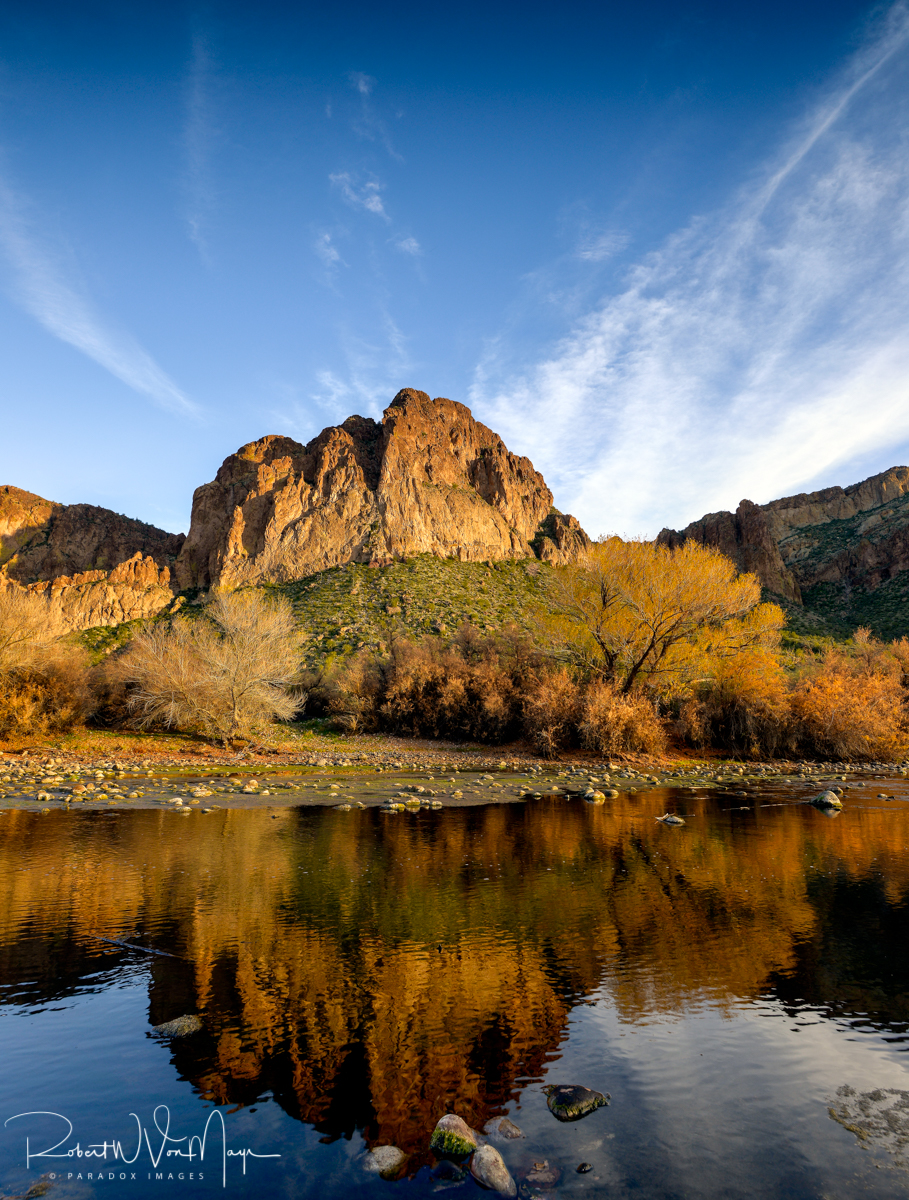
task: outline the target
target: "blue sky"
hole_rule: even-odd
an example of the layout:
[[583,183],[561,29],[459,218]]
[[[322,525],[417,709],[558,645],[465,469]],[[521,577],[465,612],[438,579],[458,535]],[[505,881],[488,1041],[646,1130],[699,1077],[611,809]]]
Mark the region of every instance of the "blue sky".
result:
[[574,512],[590,532],[652,533],[717,509],[860,478],[909,458],[909,10],[834,0],[801,3],[463,4],[451,11],[420,5],[38,3],[0,3],[0,401],[4,422],[1,480],[61,501],[98,503],[174,530],[187,528],[192,493],[239,444],[274,431],[306,440],[353,412],[377,417],[402,385],[461,400],[543,471],[561,509]]

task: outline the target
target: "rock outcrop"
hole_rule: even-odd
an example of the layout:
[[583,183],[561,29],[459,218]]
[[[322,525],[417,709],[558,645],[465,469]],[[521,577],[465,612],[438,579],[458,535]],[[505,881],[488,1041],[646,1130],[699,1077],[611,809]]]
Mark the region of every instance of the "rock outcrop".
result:
[[184,535],[168,533],[155,527],[104,508],[85,504],[63,505],[11,486],[2,486],[0,490],[0,574],[7,579],[26,584],[92,571],[109,571],[138,553],[153,560],[160,567],[172,565],[184,541]]
[[786,564],[771,531],[771,526],[763,509],[748,500],[742,500],[735,514],[723,511],[706,515],[679,532],[667,529],[662,530],[657,539],[659,544],[677,547],[690,540],[719,549],[736,563],[742,571],[756,574],[767,589],[797,603],[801,603],[801,595],[798,581]]
[[709,514],[680,531],[663,529],[657,541],[675,546],[689,539],[719,547],[746,570],[755,572],[769,592],[800,603],[803,591],[826,583],[871,592],[909,567],[909,467],[896,467],[847,488],[833,487],[775,500],[760,506],[743,499],[736,513],[725,512]]
[[305,446],[287,437],[269,436],[246,445],[225,461],[213,482],[196,489],[190,531],[177,560],[176,577],[181,588],[285,582],[350,562],[380,563],[424,553],[470,561],[532,557],[536,546],[547,561],[562,562],[590,543],[575,519],[553,512],[551,491],[528,459],[510,453],[498,435],[475,420],[464,405],[406,388],[397,395],[380,422],[356,416],[327,429]]
[[96,506],[58,504],[12,486],[0,487],[0,587],[22,587],[46,601],[48,627],[63,632],[148,617],[162,610],[175,600],[170,571],[185,538]]
[[46,602],[48,627],[64,632],[102,626],[110,626],[155,615],[173,603],[175,599],[168,566],[159,567],[151,556],[143,557],[139,550],[135,555],[108,572],[102,570],[90,571],[25,585],[9,582],[7,586],[20,587],[42,598]]

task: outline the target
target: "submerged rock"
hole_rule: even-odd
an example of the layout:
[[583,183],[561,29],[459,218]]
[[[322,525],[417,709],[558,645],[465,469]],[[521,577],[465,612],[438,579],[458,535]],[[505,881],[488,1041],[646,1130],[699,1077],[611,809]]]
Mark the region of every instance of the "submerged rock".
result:
[[609,1105],[610,1096],[581,1086],[571,1085],[547,1085],[542,1090],[547,1096],[547,1104],[554,1116],[561,1121],[571,1121],[579,1119],[600,1107]]
[[170,1037],[186,1037],[199,1031],[204,1027],[201,1019],[195,1015],[184,1015],[169,1021],[153,1027],[153,1031],[160,1035]]
[[526,1176],[526,1180],[529,1184],[533,1184],[546,1188],[554,1187],[559,1181],[561,1177],[561,1171],[559,1167],[551,1166],[547,1159],[540,1162],[534,1162],[531,1169]]
[[449,1113],[440,1118],[433,1132],[429,1147],[437,1154],[460,1156],[469,1154],[477,1148],[478,1143],[476,1134],[459,1115]]
[[842,809],[842,802],[837,794],[831,790],[826,790],[815,797],[808,803],[819,809],[832,809],[837,810]]
[[373,1148],[366,1154],[363,1164],[365,1169],[370,1172],[377,1173],[384,1178],[390,1178],[397,1174],[406,1159],[404,1152],[396,1146],[390,1145],[384,1145]]
[[445,1182],[453,1184],[463,1183],[467,1177],[467,1172],[455,1163],[449,1159],[441,1159],[430,1172],[430,1179],[436,1182]]
[[517,1126],[506,1116],[491,1119],[484,1127],[484,1132],[490,1136],[503,1138],[509,1140],[522,1138],[525,1136],[522,1130]]
[[478,1148],[473,1155],[470,1164],[471,1174],[481,1185],[503,1196],[510,1197],[517,1197],[517,1186],[499,1152],[489,1144]]
[[656,818],[656,820],[666,825],[677,826],[681,826],[685,825],[685,821],[681,818],[673,814],[666,813],[662,816]]

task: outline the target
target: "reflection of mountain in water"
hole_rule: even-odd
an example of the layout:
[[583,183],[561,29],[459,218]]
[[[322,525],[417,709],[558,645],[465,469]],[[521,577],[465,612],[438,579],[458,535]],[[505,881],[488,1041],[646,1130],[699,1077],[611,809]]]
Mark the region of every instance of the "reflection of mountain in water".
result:
[[391,1141],[416,1153],[425,1147],[427,1126],[451,1106],[479,1125],[557,1056],[571,1008],[602,988],[626,1021],[700,1002],[726,1007],[774,986],[783,997],[821,998],[838,1012],[860,1010],[883,1024],[907,1019],[908,968],[893,948],[906,944],[909,877],[904,820],[894,814],[856,811],[833,823],[806,806],[726,815],[708,798],[685,800],[691,816],[684,830],[666,830],[652,819],[667,799],[658,792],[597,808],[561,801],[386,817],[377,811],[226,811],[186,823],[167,813],[6,815],[0,857],[0,972],[7,1000],[36,1002],[92,985],[91,974],[131,956],[90,940],[92,934],[120,937],[142,930],[142,940],[183,957],[149,960],[151,1023],[196,1010],[204,1016],[206,1033],[173,1046],[177,1067],[203,1094],[223,1102],[250,1102],[267,1090],[290,1112],[332,1138],[363,1128],[369,1140]]

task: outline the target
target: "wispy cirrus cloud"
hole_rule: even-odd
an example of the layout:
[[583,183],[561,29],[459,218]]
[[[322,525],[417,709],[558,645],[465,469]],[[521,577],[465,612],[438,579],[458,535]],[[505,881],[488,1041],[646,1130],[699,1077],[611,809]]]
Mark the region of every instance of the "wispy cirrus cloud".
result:
[[760,502],[830,477],[836,466],[899,445],[909,434],[909,9],[900,3],[890,10],[794,133],[782,138],[779,153],[719,212],[697,219],[630,271],[623,287],[583,318],[543,361],[522,374],[502,375],[495,347],[478,370],[472,396],[485,417],[535,460],[559,496],[593,531],[654,532],[663,524],[682,525],[708,510],[733,506],[744,496]]
[[66,278],[66,274],[33,232],[26,217],[24,200],[5,182],[0,179],[0,248],[9,266],[9,289],[12,299],[54,336],[80,351],[135,391],[148,397],[161,407],[184,416],[199,416],[199,409],[130,335],[114,329],[103,320],[79,287]]
[[338,189],[345,200],[354,208],[361,208],[382,218],[388,222],[390,219],[384,207],[380,193],[383,189],[383,185],[375,179],[370,179],[362,184],[355,180],[349,172],[344,172],[329,175],[330,182]]
[[297,387],[292,394],[285,389],[271,415],[276,426],[291,435],[307,440],[313,437],[325,422],[340,422],[353,413],[378,418],[394,396],[407,382],[412,370],[407,338],[384,304],[380,304],[377,313],[377,325],[374,336],[366,338],[348,329],[338,330],[339,357],[336,362],[315,372],[313,385],[305,393]]
[[404,160],[394,147],[386,122],[380,115],[371,97],[377,83],[375,78],[364,73],[352,71],[348,73],[348,81],[360,97],[359,111],[352,122],[352,129],[360,137],[372,142],[379,142],[391,158],[399,162]]
[[361,72],[348,72],[348,78],[354,88],[363,96],[369,96],[376,82],[375,78]]
[[190,237],[205,262],[209,261],[208,229],[215,206],[215,193],[211,169],[212,147],[217,133],[214,120],[211,96],[211,80],[214,67],[211,51],[207,40],[199,34],[193,38],[192,54],[186,88],[186,115],[183,136],[185,167],[183,189],[185,197],[184,216]]
[[313,249],[326,268],[333,268],[343,263],[341,255],[335,244],[333,235],[329,232],[322,232],[316,238],[313,244]]
[[625,249],[629,242],[628,234],[618,231],[610,231],[584,237],[576,247],[575,256],[583,261],[596,262],[603,262],[613,257]]

